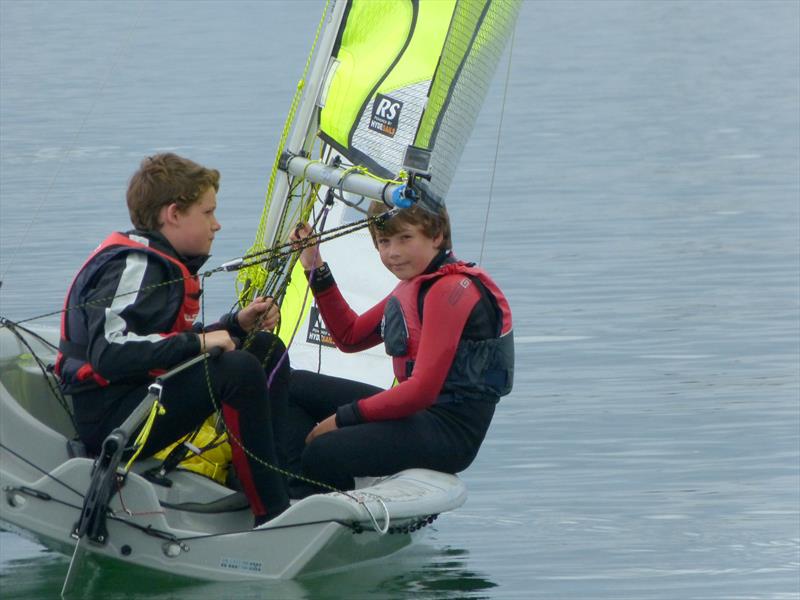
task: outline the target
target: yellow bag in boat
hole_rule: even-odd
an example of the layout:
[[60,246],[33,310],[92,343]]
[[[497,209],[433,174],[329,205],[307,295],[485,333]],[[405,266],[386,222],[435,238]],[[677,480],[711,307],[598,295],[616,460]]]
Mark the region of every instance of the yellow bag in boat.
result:
[[[193,447],[202,450],[200,454],[193,454],[179,463],[178,467],[187,470],[203,475],[221,484],[225,485],[231,461],[231,449],[226,432],[218,433],[215,427],[215,415],[212,414],[202,425],[195,436],[187,438]],[[154,459],[165,460],[172,450],[179,444],[183,444],[184,438],[154,454]],[[187,447],[187,453],[191,452]]]

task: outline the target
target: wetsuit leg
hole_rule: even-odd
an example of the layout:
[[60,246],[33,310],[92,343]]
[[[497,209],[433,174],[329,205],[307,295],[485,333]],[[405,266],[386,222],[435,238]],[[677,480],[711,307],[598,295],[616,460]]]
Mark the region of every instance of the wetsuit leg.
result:
[[[301,457],[306,447],[305,438],[317,423],[335,413],[338,406],[381,392],[381,388],[360,382],[339,378],[304,370],[292,370],[289,386],[288,414],[285,423],[287,465],[289,472],[303,474]],[[290,492],[293,497],[301,497],[317,491],[330,491],[323,488],[311,487],[299,480],[290,480]]]
[[285,346],[279,337],[269,333],[259,332],[245,341],[244,349],[255,356],[260,362],[269,383],[269,396],[272,430],[278,465],[285,470],[287,463],[286,450],[287,443],[286,438],[287,409],[289,390],[289,380],[291,372],[289,357]]
[[389,475],[408,468],[425,468],[452,473],[461,472],[472,462],[482,442],[494,411],[494,404],[477,402],[463,404],[456,408],[432,407],[400,420],[373,422],[342,428],[318,437],[306,447],[302,455],[303,471],[309,478],[326,483],[340,489],[353,489],[353,477]]
[[289,400],[290,404],[302,409],[314,420],[315,424],[334,413],[339,406],[381,392],[382,388],[361,382],[317,373],[303,370],[292,370],[289,387]]
[[75,411],[76,427],[79,438],[85,445],[88,452],[93,455],[98,455],[105,438],[114,428],[118,427],[133,410],[137,407],[147,394],[147,385],[119,385],[97,389],[72,395],[72,400]]
[[144,456],[154,453],[197,427],[216,409],[220,407],[231,439],[232,459],[236,472],[256,516],[275,516],[288,507],[288,497],[282,476],[267,465],[277,465],[271,420],[271,408],[266,376],[258,359],[248,352],[232,351],[198,365],[165,381],[162,400],[167,413],[157,419],[143,451]]
[[[143,457],[149,456],[195,430],[216,408],[221,408],[228,429],[249,451],[249,455],[235,441],[231,441],[234,466],[256,515],[276,515],[288,506],[286,486],[282,476],[263,464],[278,465],[273,432],[282,428],[275,418],[285,416],[289,369],[288,361],[284,360],[273,379],[271,390],[267,392],[267,369],[271,372],[285,348],[280,340],[268,333],[256,335],[253,353],[241,351],[228,352],[216,359],[205,361],[170,378],[165,382],[162,398],[167,413],[157,418],[142,453]],[[97,420],[82,424],[80,434],[90,451],[98,452],[104,438],[127,417],[146,395],[147,385],[137,386],[114,386],[82,395],[80,400],[86,404],[97,403],[111,408]]]

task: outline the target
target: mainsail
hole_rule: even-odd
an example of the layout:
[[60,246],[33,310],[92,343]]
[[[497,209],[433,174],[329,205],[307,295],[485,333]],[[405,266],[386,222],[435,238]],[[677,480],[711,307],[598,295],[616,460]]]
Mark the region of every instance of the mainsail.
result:
[[[416,168],[406,160],[408,147],[420,150],[430,160],[420,170],[427,181],[415,180],[419,197],[443,206],[464,147],[470,135],[500,57],[514,28],[520,0],[337,0],[326,14],[307,79],[302,82],[303,93],[290,137],[279,150],[258,235],[250,254],[284,243],[298,220],[309,220],[312,210],[321,210],[325,200],[334,201],[324,225],[328,230],[362,218],[372,198],[390,203]],[[243,303],[259,290],[283,295],[281,337],[292,344],[292,365],[387,386],[391,381],[391,366],[380,348],[347,357],[332,349],[324,327],[311,305],[306,283],[298,264],[273,261],[243,270],[239,278]],[[363,230],[324,244],[324,257],[332,264],[338,284],[355,311],[364,311],[397,283],[380,264],[368,233]]]
[[519,3],[511,0],[428,0],[387,0],[383,1],[358,1],[350,4],[334,50],[329,71],[329,84],[321,91],[320,136],[354,164],[365,166],[373,173],[389,178],[396,177],[403,168],[403,160],[409,144],[431,151],[431,174],[430,191],[438,202],[443,202],[452,180],[464,146],[470,135],[498,61],[515,22]]

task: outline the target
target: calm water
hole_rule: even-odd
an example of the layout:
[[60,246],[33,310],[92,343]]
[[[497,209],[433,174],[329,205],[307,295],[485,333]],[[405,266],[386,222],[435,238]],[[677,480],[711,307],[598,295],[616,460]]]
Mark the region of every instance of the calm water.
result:
[[[501,115],[507,63],[502,64],[448,200],[455,225],[456,249],[463,258],[481,259],[509,294],[516,323],[518,368],[515,390],[502,402],[481,454],[463,477],[471,492],[465,507],[440,519],[424,541],[394,558],[325,578],[259,585],[189,585],[116,567],[98,568],[86,589],[86,598],[382,598],[703,599],[800,598],[800,216],[800,4],[795,1],[649,1],[629,2],[525,2],[511,58],[505,111]],[[212,264],[241,254],[252,242],[277,138],[322,6],[321,2],[32,2],[1,0],[0,10],[0,314],[18,320],[58,309],[72,273],[101,236],[128,223],[123,204],[125,183],[143,155],[171,148],[223,171],[219,216],[225,227]],[[10,533],[0,533],[0,590],[6,598],[49,598],[58,594],[69,560]],[[232,282],[224,276],[210,282],[206,310],[215,315],[231,303]],[[501,123],[498,163],[492,168]]]

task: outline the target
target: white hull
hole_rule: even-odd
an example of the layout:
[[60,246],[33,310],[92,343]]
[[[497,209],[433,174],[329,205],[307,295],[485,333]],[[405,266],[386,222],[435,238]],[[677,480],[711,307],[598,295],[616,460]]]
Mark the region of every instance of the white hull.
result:
[[[90,552],[155,570],[206,580],[284,579],[338,568],[391,554],[412,542],[416,530],[439,513],[459,507],[466,499],[466,488],[456,476],[420,469],[408,470],[346,495],[337,493],[312,496],[295,503],[284,513],[258,530],[251,530],[252,515],[235,492],[199,475],[184,471],[171,472],[172,487],[157,486],[138,474],[156,463],[144,460],[133,468],[120,492],[113,495],[110,505],[112,515],[107,519],[108,536],[103,545],[84,540],[82,545]],[[42,372],[27,350],[8,328],[0,327],[0,445],[0,520],[31,533],[44,544],[67,553],[76,543],[70,534],[79,516],[91,477],[93,460],[68,456],[67,441],[73,435],[71,424],[47,386]],[[35,353],[46,362],[52,362],[53,350],[32,338],[26,337]],[[230,510],[207,512],[222,498],[234,505]],[[36,330],[50,341],[56,341],[56,330]],[[385,526],[388,513],[390,531],[384,535],[377,530]]]

